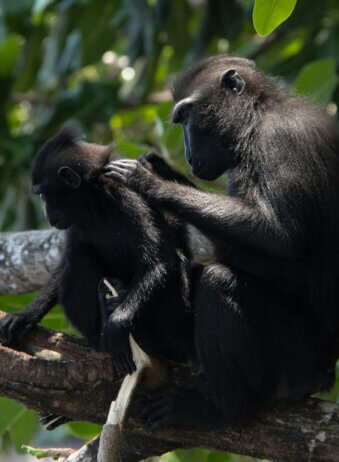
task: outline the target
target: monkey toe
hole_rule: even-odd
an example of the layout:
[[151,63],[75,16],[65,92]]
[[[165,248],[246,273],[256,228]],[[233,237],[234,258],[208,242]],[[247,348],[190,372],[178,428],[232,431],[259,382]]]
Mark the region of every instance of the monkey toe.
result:
[[16,340],[20,340],[33,326],[33,324],[27,321],[27,320],[22,314],[12,313],[8,313],[2,320],[0,323],[0,343],[3,345],[9,345],[13,344]]
[[[147,430],[152,431],[160,429],[173,427],[188,428],[206,428],[208,422],[211,423],[211,415],[213,415],[213,410],[208,402],[198,391],[191,389],[177,389],[175,390],[166,390],[147,397],[143,397],[143,403],[138,403],[138,413],[137,418],[145,426]],[[212,424],[216,423],[215,417]]]
[[69,418],[64,416],[59,416],[52,413],[47,413],[45,414],[40,414],[40,424],[45,426],[46,424],[46,430],[51,431],[58,427],[59,426],[72,420],[72,419]]
[[109,280],[116,291],[120,300],[124,297],[127,292],[127,287],[120,279],[114,278],[110,278]]

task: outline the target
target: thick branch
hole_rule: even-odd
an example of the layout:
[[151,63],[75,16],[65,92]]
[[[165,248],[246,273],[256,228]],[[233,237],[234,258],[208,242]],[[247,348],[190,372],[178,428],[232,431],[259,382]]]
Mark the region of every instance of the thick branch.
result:
[[11,293],[17,294],[30,292],[41,287],[58,262],[62,248],[64,236],[62,232],[55,230],[42,230],[40,231],[33,231],[13,233],[4,233],[0,234],[0,294]]
[[[0,234],[0,294],[11,293],[17,294],[31,292],[41,287],[57,264],[62,250],[64,239],[64,233],[53,229],[53,230],[30,231],[13,233],[6,233]],[[208,241],[191,226],[190,233],[193,250],[198,260],[206,260],[212,255],[212,248]]]
[[[68,416],[75,419],[101,423],[105,421],[110,402],[114,397],[119,387],[118,378],[113,370],[108,356],[90,349],[82,340],[65,334],[52,332],[38,327],[27,337],[27,343],[21,346],[20,351],[0,346],[0,393],[21,402],[38,411],[46,411]],[[135,462],[147,456],[160,454],[176,448],[202,447],[239,453],[279,461],[338,461],[339,435],[339,405],[317,400],[310,400],[302,404],[285,409],[281,408],[271,413],[258,416],[254,424],[245,428],[196,431],[173,430],[148,434],[133,418],[129,419],[124,435],[122,450],[122,462]],[[192,372],[188,366],[169,364],[171,375],[176,383],[186,383]]]
[[[79,420],[87,420],[93,422],[104,422],[111,402],[118,390],[121,381],[112,368],[110,358],[89,348],[81,339],[38,328],[27,337],[27,342],[16,350],[0,346],[0,394],[17,400],[38,411],[55,413]],[[338,451],[339,445],[339,405],[310,399],[306,403],[286,409],[280,408],[269,414],[259,415],[254,424],[247,428],[194,431],[171,431],[149,434],[131,417],[128,422],[123,441],[122,458],[123,462],[135,462],[150,455],[161,454],[175,448],[204,447],[282,461],[339,461]],[[0,293],[23,293],[39,288],[58,261],[63,244],[63,233],[53,230],[0,234]],[[193,250],[198,259],[203,260],[212,256],[211,246],[192,227],[191,232]],[[189,367],[169,364],[171,375],[175,383],[186,383],[193,372]]]

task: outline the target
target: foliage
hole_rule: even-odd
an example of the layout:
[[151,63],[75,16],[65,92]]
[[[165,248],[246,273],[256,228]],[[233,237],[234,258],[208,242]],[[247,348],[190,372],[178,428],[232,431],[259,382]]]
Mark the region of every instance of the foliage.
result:
[[[339,61],[335,52],[339,39],[339,6],[336,0],[314,1],[309,9],[307,0],[269,0],[255,0],[254,24],[257,31],[264,35],[274,30],[266,39],[256,35],[252,20],[253,4],[251,0],[149,0],[106,0],[98,9],[96,0],[0,0],[0,96],[2,100],[0,131],[0,230],[28,229],[44,225],[40,206],[27,192],[29,186],[28,173],[32,158],[38,147],[68,119],[79,119],[91,140],[102,142],[116,141],[118,150],[125,156],[134,157],[149,149],[155,149],[174,160],[180,168],[187,169],[184,159],[180,129],[168,123],[171,106],[168,93],[173,77],[184,65],[203,55],[222,52],[255,58],[260,69],[283,78],[291,85],[297,78],[297,91],[313,95],[325,103],[338,100],[336,67]],[[292,13],[294,7],[293,14],[278,28],[274,29]]]
[[291,15],[293,11],[296,4],[296,0],[255,0],[255,4],[253,12],[253,23],[256,30],[261,36],[267,36]]
[[[202,56],[217,53],[230,53],[255,59],[259,69],[283,79],[299,93],[308,95],[324,105],[331,114],[335,113],[339,98],[337,69],[339,62],[337,51],[339,44],[339,3],[335,0],[312,1],[307,0],[186,0],[48,0],[0,0],[0,97],[3,105],[0,114],[0,229],[13,231],[45,226],[40,206],[28,193],[30,163],[38,147],[68,119],[80,120],[90,140],[103,143],[115,142],[118,150],[122,155],[135,158],[144,151],[155,149],[187,172],[180,129],[169,123],[171,107],[169,89],[174,76],[185,65]],[[17,448],[28,442],[37,427],[36,417],[20,405],[1,398],[0,432],[4,448],[12,440]],[[178,451],[165,456],[169,462],[207,461],[236,461],[239,457],[195,449],[195,451]],[[56,307],[42,323],[47,327],[71,331],[60,307]],[[18,297],[0,296],[0,308],[16,311],[22,308],[31,298],[33,294]],[[75,423],[68,426],[70,432],[85,439],[97,432],[99,428]],[[215,185],[205,184],[208,189],[224,187],[221,181]],[[338,399],[337,390],[327,398]]]

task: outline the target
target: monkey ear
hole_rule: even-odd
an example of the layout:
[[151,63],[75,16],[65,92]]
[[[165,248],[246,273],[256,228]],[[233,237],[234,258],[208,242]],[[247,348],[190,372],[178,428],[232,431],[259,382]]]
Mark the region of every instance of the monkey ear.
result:
[[82,182],[81,176],[72,169],[70,167],[64,166],[59,168],[58,173],[59,176],[66,185],[72,189],[75,190],[79,188]]
[[245,82],[244,80],[238,73],[235,69],[228,69],[221,74],[220,79],[220,84],[222,88],[230,89],[233,93],[240,95],[243,91],[245,87]]

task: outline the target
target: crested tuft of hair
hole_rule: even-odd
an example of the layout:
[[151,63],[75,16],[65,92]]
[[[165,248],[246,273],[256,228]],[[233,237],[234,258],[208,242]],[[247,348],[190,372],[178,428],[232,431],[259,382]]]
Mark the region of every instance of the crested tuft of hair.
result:
[[79,124],[73,123],[67,123],[57,134],[45,143],[42,149],[46,149],[50,152],[56,152],[61,151],[68,148],[75,144],[82,139],[83,135],[82,131]]
[[221,71],[225,69],[225,66],[235,65],[236,66],[243,66],[251,69],[255,69],[256,65],[254,61],[246,58],[235,57],[231,55],[219,54],[202,59],[192,63],[177,76],[172,86],[172,93],[175,101],[180,100],[186,94],[188,82],[194,82],[196,78],[201,77],[205,72],[211,73],[218,70]]

